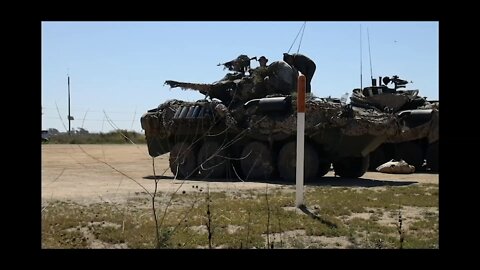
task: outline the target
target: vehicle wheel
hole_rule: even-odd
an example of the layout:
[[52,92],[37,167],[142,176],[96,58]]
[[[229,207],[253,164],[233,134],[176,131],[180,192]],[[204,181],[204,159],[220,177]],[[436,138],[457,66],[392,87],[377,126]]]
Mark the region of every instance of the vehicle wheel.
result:
[[386,157],[385,151],[383,146],[380,146],[372,152],[370,153],[369,170],[372,171],[376,171],[376,168],[381,165],[390,160]]
[[173,174],[178,176],[176,178],[188,179],[196,176],[198,172],[197,164],[194,149],[187,144],[188,143],[180,142],[174,145],[170,151],[170,155],[169,160],[170,168]]
[[251,142],[246,145],[242,151],[240,163],[245,179],[270,179],[271,176],[274,170],[274,164],[271,151],[268,146],[264,143],[260,142]]
[[226,151],[221,149],[220,143],[215,141],[207,141],[200,147],[197,158],[199,166],[200,176],[207,178],[225,178],[226,172],[228,165],[228,161],[225,157]]
[[[296,177],[296,141],[291,141],[284,145],[281,149],[279,153],[278,160],[278,165],[277,163],[279,173],[282,178],[290,182],[295,181]],[[317,175],[319,168],[319,159],[318,154],[315,148],[310,143],[305,143],[304,158],[304,177],[305,181],[309,180],[313,178]]]
[[368,155],[365,157],[349,157],[343,158],[338,160],[333,163],[335,174],[345,178],[357,178],[363,176],[367,170],[369,166],[369,157]]
[[427,161],[427,167],[429,167],[430,168],[432,172],[438,172],[439,170],[439,155],[438,151],[439,145],[438,141],[434,143],[433,143],[428,146],[426,157]]
[[422,167],[424,160],[424,154],[422,148],[419,143],[409,142],[403,142],[405,143],[400,143],[396,145],[396,158],[398,159],[402,159],[408,163],[409,165],[413,165],[415,167],[415,171],[420,171]]

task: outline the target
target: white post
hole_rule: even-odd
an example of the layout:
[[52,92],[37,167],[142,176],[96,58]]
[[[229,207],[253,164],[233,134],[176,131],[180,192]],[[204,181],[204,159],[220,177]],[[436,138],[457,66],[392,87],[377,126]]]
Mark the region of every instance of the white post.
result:
[[304,206],[304,140],[305,118],[305,97],[306,79],[304,75],[300,74],[298,78],[297,91],[297,134],[296,157],[296,207]]

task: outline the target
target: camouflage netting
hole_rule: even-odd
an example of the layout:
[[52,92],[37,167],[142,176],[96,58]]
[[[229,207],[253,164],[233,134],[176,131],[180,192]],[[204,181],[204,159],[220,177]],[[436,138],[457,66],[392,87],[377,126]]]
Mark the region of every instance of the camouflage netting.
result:
[[173,124],[173,118],[175,113],[178,109],[180,107],[186,103],[187,102],[183,101],[174,99],[166,102],[162,104],[158,107],[158,110],[154,117],[156,117],[160,119],[160,123],[162,123],[162,128],[168,130]]
[[[258,133],[267,135],[273,133],[295,134],[296,130],[296,100],[293,96],[291,113],[280,115],[268,115],[258,114],[246,115],[243,105],[229,109],[221,102],[214,100],[210,102],[204,101],[192,102],[188,102],[176,100],[170,100],[162,104],[155,110],[149,113],[147,119],[150,127],[155,128],[156,132],[169,136],[178,122],[174,121],[175,113],[183,107],[189,107],[199,104],[206,107],[212,112],[211,116],[214,124],[214,119],[224,123],[226,127],[239,131],[248,128],[255,129]],[[320,130],[328,128],[340,128],[344,134],[353,136],[366,135],[393,135],[400,130],[395,117],[370,109],[359,108],[341,104],[325,99],[309,98],[306,103],[306,125],[305,129],[307,134]],[[185,121],[180,124],[185,125]]]
[[398,133],[400,126],[396,118],[391,115],[387,115],[383,113],[373,110],[366,110],[362,108],[352,107],[352,109],[354,112],[354,116],[349,118],[339,116],[332,118],[332,121],[342,128],[342,132],[347,135],[354,136],[358,136],[366,134],[378,136],[381,135],[385,135],[390,136]]
[[[396,134],[399,130],[399,126],[395,117],[382,113],[377,110],[352,107],[324,99],[310,97],[306,103],[306,113],[305,130],[307,134],[312,133],[318,130],[329,128],[340,128],[344,134],[352,136],[367,135],[391,135]],[[249,126],[257,129],[265,134],[279,132],[283,132],[289,134],[294,134],[297,128],[296,123],[296,113],[292,113],[283,119],[276,117],[265,117],[262,115],[253,115],[250,119]],[[296,112],[296,97],[292,97],[292,112]]]
[[[201,103],[203,107],[208,107],[212,119],[211,124],[220,122],[225,126],[236,132],[250,128],[257,134],[269,135],[273,133],[296,134],[296,91],[298,71],[283,61],[275,61],[267,67],[259,67],[247,70],[248,75],[241,69],[232,68],[235,72],[229,73],[219,81],[209,84],[201,84],[168,80],[164,83],[173,88],[178,87],[184,90],[190,89],[198,91],[213,101],[200,101],[196,103],[173,100],[165,102],[150,117],[159,119],[161,133],[169,134],[177,122],[188,125],[188,121],[184,122],[174,120],[175,113],[186,106],[191,107]],[[326,98],[319,98],[307,93],[306,110],[306,134],[312,134],[317,131],[330,128],[339,128],[343,134],[354,136],[368,135],[379,136],[387,135],[392,137],[400,132],[400,125],[395,115],[382,112],[380,106],[374,106],[375,100],[368,99],[359,92],[354,94],[351,105],[342,104],[338,99]],[[253,111],[244,109],[244,105],[247,101],[269,97],[283,97],[292,95],[291,104],[288,111],[269,113],[255,113],[255,105]],[[403,100],[398,99],[387,103],[396,108],[405,105],[410,98],[406,96]],[[223,64],[234,65],[235,60]],[[248,57],[244,56],[246,62]]]
[[400,110],[413,109],[422,106],[426,104],[426,100],[424,98],[417,96],[419,90],[400,90],[391,93],[387,93],[365,96],[360,89],[354,89],[351,97],[350,97],[352,105],[363,107],[374,107],[381,110],[388,112],[396,112]]
[[249,75],[239,72],[229,73],[219,81],[209,84],[182,82],[170,80],[164,82],[172,88],[178,87],[184,90],[195,90],[209,97],[220,99],[224,104],[228,106],[232,103],[243,103],[251,99],[258,98],[262,98],[268,95],[275,94],[282,94],[287,95],[296,89],[297,77],[298,72],[291,67],[286,63],[282,61],[276,61],[267,67],[259,67],[249,70]]
[[180,87],[182,90],[186,90],[193,89],[197,90],[201,93],[204,94],[210,91],[211,89],[211,85],[209,84],[205,84],[189,83],[179,82],[171,80],[167,80],[164,84],[167,84],[172,88]]
[[[399,114],[407,110],[432,110],[432,115],[431,119],[420,125],[411,125],[404,123],[400,118],[398,121],[398,132],[388,134],[387,142],[392,143],[397,143],[411,141],[426,138],[429,143],[437,141],[439,136],[438,128],[439,120],[438,116],[439,106],[439,102],[429,102],[423,97],[418,96],[418,90],[399,90],[388,88],[385,86],[377,87],[387,91],[375,94],[369,93],[375,87],[367,87],[363,90],[354,88],[351,99],[351,104],[355,106],[366,108],[375,108],[387,113],[395,113]],[[366,114],[365,117],[370,117],[372,114]],[[379,127],[375,125],[373,128]]]
[[173,99],[161,104],[158,108],[150,111],[142,117],[142,128],[162,137],[167,137],[173,135],[176,131],[175,127],[184,126],[190,126],[195,127],[198,123],[184,118],[177,121],[175,121],[175,117],[183,108],[191,108],[198,106],[203,109],[204,114],[203,115],[202,121],[206,129],[217,122],[225,123],[225,125],[233,130],[239,130],[238,123],[232,115],[230,110],[224,104],[217,100],[208,101],[206,100],[202,100],[195,102],[190,102]]
[[424,124],[410,128],[406,125],[403,125],[400,132],[395,134],[389,135],[390,137],[386,138],[388,143],[397,143],[415,140],[425,138],[427,138],[428,142],[432,143],[439,140],[439,110],[433,110],[432,115],[432,119]]
[[146,114],[142,118],[142,127],[145,131],[160,137],[165,138],[171,135],[173,128],[175,124],[174,119],[175,114],[181,107],[192,103],[174,99],[165,102],[158,106],[158,108],[151,110]]

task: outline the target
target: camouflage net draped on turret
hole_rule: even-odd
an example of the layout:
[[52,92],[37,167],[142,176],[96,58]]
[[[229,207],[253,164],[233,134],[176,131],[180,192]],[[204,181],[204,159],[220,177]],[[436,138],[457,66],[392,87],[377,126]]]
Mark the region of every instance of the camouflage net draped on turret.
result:
[[237,103],[243,103],[251,99],[264,97],[268,95],[277,94],[282,94],[287,95],[294,91],[297,83],[298,72],[286,63],[282,61],[276,61],[267,67],[258,67],[250,70],[248,75],[241,72],[226,73],[225,77],[220,80],[210,84],[183,82],[168,80],[164,83],[173,88],[179,87],[183,90],[192,90],[197,91],[209,97],[221,100],[224,104]]
[[[156,132],[164,134],[166,137],[172,135],[172,132],[176,132],[176,125],[188,126],[189,120],[175,120],[175,116],[180,109],[197,106],[204,107],[206,113],[203,119],[206,128],[217,123],[223,123],[224,127],[240,132],[248,128],[253,137],[255,133],[262,135],[266,135],[279,133],[288,134],[296,134],[296,112],[296,98],[292,97],[291,113],[280,115],[248,114],[242,106],[233,107],[229,108],[219,101],[206,101],[188,102],[176,100],[171,100],[164,103],[155,110],[150,111],[150,117],[155,125]],[[307,134],[312,134],[316,131],[329,128],[340,128],[343,134],[351,136],[370,135],[379,136],[395,134],[399,130],[397,119],[392,115],[385,114],[375,110],[348,106],[325,99],[309,98],[306,103],[306,123],[305,130]]]
[[[265,67],[259,67],[248,70],[248,76],[245,71],[228,73],[220,80],[209,84],[185,82],[169,80],[164,82],[171,87],[197,91],[205,95],[206,99],[195,102],[188,102],[176,100],[167,101],[142,117],[142,127],[153,136],[164,138],[168,138],[172,136],[186,136],[195,130],[199,132],[219,132],[223,129],[236,134],[243,133],[255,139],[265,140],[273,137],[282,140],[291,136],[295,136],[297,128],[296,99],[296,91],[298,71],[283,61],[276,61]],[[375,102],[363,96],[361,92],[354,92],[351,105],[342,104],[339,99],[325,98],[317,98],[311,94],[307,94],[306,106],[305,129],[306,136],[316,136],[326,130],[335,130],[339,134],[350,136],[394,137],[400,133],[401,129],[398,117],[393,114],[383,112]],[[280,110],[265,112],[259,100],[271,97],[288,97],[288,105]],[[413,100],[407,93],[404,100],[388,102],[394,109],[405,104],[406,100]],[[246,103],[252,101],[253,106],[247,106]]]
[[365,107],[374,107],[381,110],[388,112],[396,112],[400,110],[413,109],[424,105],[428,102],[423,98],[418,95],[418,90],[399,90],[395,92],[390,93],[376,94],[371,94],[367,96],[362,92],[368,93],[366,90],[354,89],[352,95],[351,99],[351,103],[356,106]]
[[[385,86],[367,87],[363,90],[354,88],[351,99],[351,104],[359,108],[373,109],[377,109],[388,114],[396,113],[399,116],[403,111],[414,110],[423,110],[431,112],[431,118],[422,124],[411,125],[402,121],[402,117],[400,115],[398,121],[398,132],[388,134],[387,143],[397,143],[411,141],[426,138],[429,143],[436,142],[439,138],[439,131],[438,127],[439,121],[439,102],[431,102],[426,100],[426,98],[418,96],[419,90],[397,90],[389,88]],[[371,91],[378,89],[388,90],[389,91],[375,93]],[[368,113],[365,117],[369,117]]]
[[204,94],[209,93],[207,92],[211,91],[212,85],[210,84],[189,83],[175,81],[171,80],[167,80],[164,84],[166,84],[170,86],[172,88],[180,87],[183,90],[197,90]]

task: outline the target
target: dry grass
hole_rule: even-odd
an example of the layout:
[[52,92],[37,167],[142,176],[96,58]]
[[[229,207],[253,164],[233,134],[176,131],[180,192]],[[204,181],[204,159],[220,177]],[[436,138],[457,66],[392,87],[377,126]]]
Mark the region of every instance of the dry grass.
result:
[[[438,248],[438,185],[412,185],[407,187],[388,187],[384,189],[316,187],[309,188],[306,194],[307,209],[303,212],[294,208],[294,193],[272,189],[268,191],[268,207],[264,192],[245,191],[245,194],[219,192],[210,194],[210,200],[206,201],[207,192],[193,192],[176,194],[159,230],[162,248],[209,248],[209,230],[211,235],[212,248],[266,248],[266,243],[275,248],[399,248],[399,236],[396,225],[399,207],[402,212],[404,237],[403,248]],[[50,202],[49,207],[42,212],[42,247],[47,248],[154,248],[156,243],[154,218],[151,213],[150,196],[139,194],[124,204],[101,203],[87,206],[69,202]],[[159,212],[166,207],[158,202]],[[205,226],[208,219],[210,230]],[[210,214],[206,216],[208,207]]]

